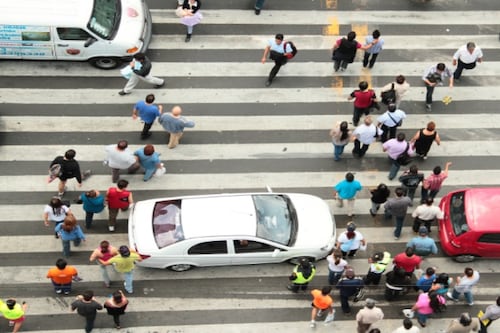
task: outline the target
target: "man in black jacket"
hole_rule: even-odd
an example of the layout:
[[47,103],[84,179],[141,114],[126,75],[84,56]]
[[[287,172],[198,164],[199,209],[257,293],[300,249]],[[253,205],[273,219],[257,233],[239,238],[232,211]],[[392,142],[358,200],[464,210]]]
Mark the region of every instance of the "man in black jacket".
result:
[[130,78],[124,88],[118,94],[122,96],[129,94],[134,87],[139,83],[139,80],[141,80],[154,85],[155,88],[160,88],[165,85],[165,80],[155,77],[150,74],[152,67],[151,61],[142,53],[138,53],[134,55],[134,59],[129,65],[132,69],[132,73]]
[[70,149],[66,151],[64,156],[58,156],[51,162],[49,169],[49,173],[51,168],[56,164],[60,166],[58,175],[56,175],[60,181],[58,187],[58,196],[61,197],[64,195],[66,182],[67,180],[72,178],[76,178],[79,187],[81,187],[82,181],[90,176],[91,172],[89,169],[82,174],[80,171],[79,163],[75,159],[76,153],[74,149]]

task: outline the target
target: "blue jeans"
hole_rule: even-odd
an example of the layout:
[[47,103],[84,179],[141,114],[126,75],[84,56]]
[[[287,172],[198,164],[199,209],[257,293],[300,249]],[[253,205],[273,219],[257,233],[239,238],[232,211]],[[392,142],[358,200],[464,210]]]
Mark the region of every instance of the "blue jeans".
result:
[[340,155],[342,155],[344,150],[345,145],[337,145],[333,144],[334,148],[334,159],[335,161],[339,161],[340,159]]
[[[63,253],[63,257],[64,256],[68,257],[70,254],[70,240],[62,240]],[[75,246],[79,246],[81,242],[81,239],[75,239],[74,241],[73,239],[74,245]]]
[[395,216],[396,227],[395,228],[394,233],[394,237],[395,237],[399,238],[401,235],[401,233],[405,217],[406,216],[400,216],[402,217]]
[[432,104],[432,98],[435,86],[431,86],[427,84],[426,85],[426,104]]
[[[468,292],[463,292],[465,299],[468,304],[472,304],[473,302],[473,296],[471,292],[470,291]],[[460,295],[460,292],[457,292],[454,288],[452,292],[452,296],[454,299],[458,299]]]
[[340,279],[342,277],[343,271],[339,272],[336,272],[329,270],[328,281],[329,285],[336,285],[337,283]]
[[71,292],[72,283],[71,282],[68,284],[59,284],[52,281],[52,283],[56,292],[59,291],[64,293],[68,293]]
[[391,180],[394,179],[396,176],[400,168],[400,166],[397,160],[393,159],[389,157],[389,160],[392,162],[388,177],[390,181]]
[[133,293],[133,270],[131,270],[131,271],[123,273],[124,278],[125,282],[124,286],[125,290],[129,293]]
[[427,319],[429,315],[425,314],[421,314],[420,312],[416,311],[415,312],[415,313],[419,322],[423,324],[426,324]]
[[145,169],[145,173],[143,179],[145,181],[147,181],[152,178],[157,169],[156,166],[155,168],[149,169]]
[[108,271],[108,266],[103,265],[98,262],[100,261],[96,261],[99,266],[101,271],[101,275],[105,284],[108,286],[110,285],[110,279]]
[[255,3],[255,9],[262,9],[263,5],[265,1],[266,0],[256,0]]

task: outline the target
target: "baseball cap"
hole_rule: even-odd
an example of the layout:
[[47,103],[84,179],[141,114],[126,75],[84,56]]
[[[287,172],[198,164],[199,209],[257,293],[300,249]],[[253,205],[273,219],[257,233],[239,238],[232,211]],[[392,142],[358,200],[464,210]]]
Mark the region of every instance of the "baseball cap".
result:
[[382,252],[377,252],[372,256],[372,260],[375,261],[379,261],[383,259],[384,255]]
[[428,231],[426,227],[425,226],[421,226],[419,229],[419,234],[428,234]]
[[356,226],[353,222],[349,222],[347,225],[347,231],[353,232],[354,230],[355,232]]

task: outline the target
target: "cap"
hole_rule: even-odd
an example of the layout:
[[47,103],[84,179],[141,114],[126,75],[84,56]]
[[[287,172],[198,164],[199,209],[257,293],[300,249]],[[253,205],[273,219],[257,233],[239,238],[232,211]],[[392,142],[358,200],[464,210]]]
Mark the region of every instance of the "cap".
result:
[[427,236],[428,232],[428,231],[426,227],[425,226],[421,226],[419,229],[419,234],[426,234]]
[[367,298],[365,302],[366,305],[370,305],[374,306],[376,303],[377,302],[373,299],[369,298]]
[[311,263],[310,262],[307,258],[304,257],[300,259],[299,264],[302,266],[307,266]]
[[354,230],[355,232],[356,226],[354,223],[355,222],[349,222],[347,225],[347,231],[353,232]]
[[382,252],[377,252],[372,256],[372,260],[375,261],[379,261],[383,259],[384,255]]
[[119,251],[120,255],[124,257],[128,257],[130,256],[130,252],[129,248],[125,245],[121,245],[123,246],[120,246]]
[[346,269],[345,272],[346,277],[350,278],[354,278],[355,274],[353,269]]

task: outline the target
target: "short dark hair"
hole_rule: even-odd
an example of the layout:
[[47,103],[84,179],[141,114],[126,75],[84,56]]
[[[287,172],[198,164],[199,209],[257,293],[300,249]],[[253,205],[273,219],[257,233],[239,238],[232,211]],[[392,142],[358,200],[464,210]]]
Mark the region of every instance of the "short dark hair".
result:
[[144,53],[138,53],[134,55],[134,59],[140,61],[146,60],[144,59],[146,58]]
[[474,48],[476,47],[475,43],[473,42],[468,42],[466,45],[467,49]]
[[418,169],[417,165],[411,165],[409,169],[409,173],[412,174],[416,174],[418,173]]
[[56,267],[61,270],[65,269],[67,265],[67,261],[65,259],[61,258],[59,258],[56,262]]
[[405,251],[405,254],[409,257],[413,256],[414,255],[414,251],[413,247],[407,247]]
[[347,40],[349,41],[353,41],[356,37],[356,32],[352,31],[350,31],[347,35]]
[[405,76],[401,75],[398,75],[396,78],[396,83],[401,84],[403,84],[406,80]]
[[374,39],[378,39],[380,36],[381,35],[379,30],[377,29],[373,31],[372,36]]
[[154,94],[148,94],[145,99],[146,102],[150,104],[154,102],[155,98]]
[[117,145],[118,149],[123,150],[127,148],[128,146],[128,141],[126,140],[121,140],[119,141],[118,141]]
[[444,63],[438,63],[436,68],[441,71],[445,70],[446,67]]
[[76,151],[72,149],[70,149],[65,152],[65,158],[68,160],[72,160],[74,159],[76,155]]
[[117,183],[117,186],[119,189],[123,189],[127,187],[129,183],[128,181],[124,179],[120,179]]
[[280,41],[284,40],[284,35],[281,33],[279,33],[275,35],[275,39],[282,40]]
[[430,206],[432,205],[434,201],[432,197],[431,199],[430,197],[426,199],[424,203],[429,206]]
[[472,321],[471,317],[469,313],[462,313],[459,320],[460,324],[464,326],[468,326],[470,325]]
[[467,266],[464,270],[465,275],[468,277],[472,277],[474,273],[474,270],[472,268],[468,267]]
[[402,189],[404,188],[398,187],[395,189],[395,193],[397,197],[401,197],[403,196],[405,191]]
[[440,166],[436,166],[435,168],[434,166],[433,172],[435,175],[439,175],[440,174],[442,170]]
[[401,132],[400,131],[397,135],[397,141],[401,141],[400,142],[405,140],[406,136],[405,137],[405,133]]
[[431,275],[435,274],[435,269],[432,267],[428,267],[426,270],[426,274],[430,276],[433,276]]
[[359,86],[358,84],[359,89],[364,90],[366,90],[367,89],[369,85],[367,81],[363,81],[359,82]]
[[413,324],[411,320],[412,319],[406,318],[403,321],[403,325],[406,330],[410,330],[408,329],[412,328]]
[[146,156],[151,156],[155,151],[154,146],[152,144],[148,144],[144,147],[143,151]]
[[500,295],[499,297],[497,297],[496,303],[499,307],[500,305]]
[[354,175],[350,172],[349,172],[345,175],[345,178],[348,182],[352,182],[354,179]]
[[91,301],[94,296],[94,294],[92,290],[87,290],[82,293],[82,295],[84,300],[88,302]]
[[119,291],[115,291],[112,295],[114,302],[119,303],[121,303],[123,298],[123,296],[121,292]]
[[332,289],[332,287],[330,286],[324,286],[321,291],[322,293],[322,295],[326,295],[330,294],[330,293]]

